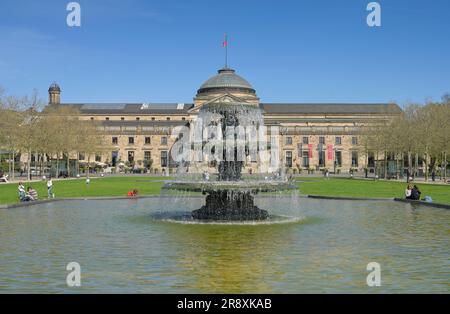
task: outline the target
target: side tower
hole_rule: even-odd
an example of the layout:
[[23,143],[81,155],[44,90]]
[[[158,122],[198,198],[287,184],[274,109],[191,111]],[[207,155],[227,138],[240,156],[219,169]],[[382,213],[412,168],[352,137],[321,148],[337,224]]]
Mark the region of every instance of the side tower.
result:
[[61,90],[58,84],[56,83],[51,84],[48,91],[49,95],[49,104],[52,105],[57,105],[61,103],[60,98]]

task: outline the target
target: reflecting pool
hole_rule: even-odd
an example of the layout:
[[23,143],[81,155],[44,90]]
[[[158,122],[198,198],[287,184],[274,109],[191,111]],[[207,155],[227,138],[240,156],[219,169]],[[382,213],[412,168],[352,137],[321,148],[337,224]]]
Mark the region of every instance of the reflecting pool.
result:
[[[262,208],[270,209],[271,214],[296,218],[287,223],[259,224],[194,224],[166,219],[200,207],[204,198],[194,197],[181,203],[169,198],[81,201],[64,201],[0,211],[0,292],[63,293],[265,293],[399,293],[450,293],[450,271],[450,211],[388,201],[341,201],[300,198],[296,206],[289,205],[281,198],[257,200]],[[66,264],[77,261],[81,266],[81,287],[71,288],[66,285]],[[367,264],[373,261],[381,265],[381,287],[367,287]]]

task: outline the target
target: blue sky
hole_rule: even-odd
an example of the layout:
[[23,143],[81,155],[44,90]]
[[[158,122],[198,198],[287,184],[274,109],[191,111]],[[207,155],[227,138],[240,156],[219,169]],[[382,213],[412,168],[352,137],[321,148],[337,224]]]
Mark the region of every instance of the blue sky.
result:
[[450,88],[450,0],[390,0],[378,1],[382,8],[382,27],[369,29],[366,22],[368,0],[221,0],[179,0],[149,1],[79,0],[82,11],[81,28],[69,28],[66,23],[66,6],[69,1],[61,0],[44,1],[0,0],[0,84],[9,94],[24,95],[37,88],[42,98],[46,99],[48,86],[55,80],[62,87],[62,102],[191,102],[199,86],[224,64],[223,35],[227,31],[229,39],[229,64],[252,84],[263,102],[399,102],[422,102],[428,99],[439,100]]

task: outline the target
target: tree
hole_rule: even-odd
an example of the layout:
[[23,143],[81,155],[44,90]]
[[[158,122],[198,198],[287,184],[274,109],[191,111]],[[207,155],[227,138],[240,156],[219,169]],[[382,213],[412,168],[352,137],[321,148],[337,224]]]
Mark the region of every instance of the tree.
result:
[[74,144],[74,148],[79,152],[84,152],[87,157],[87,176],[89,176],[90,164],[93,157],[97,154],[102,154],[108,150],[109,146],[105,142],[105,138],[103,133],[102,128],[100,123],[96,121],[84,120],[77,120],[73,122],[76,130],[77,130],[75,134],[73,134]]
[[13,164],[9,166],[12,179],[14,175],[14,162],[16,154],[23,153],[26,158],[26,163],[28,178],[30,178],[32,156],[40,156],[39,160],[41,169],[44,163],[56,158],[56,175],[59,175],[59,160],[65,157],[67,161],[67,171],[70,172],[70,157],[84,151],[88,157],[88,162],[97,154],[101,154],[110,147],[105,144],[103,131],[100,122],[81,120],[79,111],[72,106],[50,105],[44,107],[44,102],[40,100],[35,90],[30,97],[19,98],[12,96],[5,96],[4,91],[0,87],[0,112],[2,119],[0,119],[0,149],[4,150],[10,155],[8,161]]
[[[423,156],[425,172],[425,179],[428,180],[430,164],[434,167],[434,164],[439,161],[441,165],[443,178],[447,179],[446,171],[448,156],[450,152],[450,114],[450,96],[447,95],[443,97],[441,102],[429,103],[423,106],[415,104],[410,104],[404,107],[402,113],[389,121],[376,123],[365,126],[361,128],[361,133],[362,145],[366,152],[371,151],[375,152],[378,156],[379,151],[384,154],[385,168],[386,174],[387,156],[393,154],[396,159],[398,169],[398,161],[400,156],[407,155],[408,175],[407,181],[410,175],[414,175],[417,171],[417,162],[419,156]],[[414,156],[416,162],[411,161]]]
[[448,180],[447,179],[447,168],[448,156],[450,152],[450,103],[448,97],[443,99],[441,103],[430,104],[431,116],[432,116],[430,136],[429,139],[431,143],[431,149],[436,157],[441,160],[441,165],[442,173],[444,181]]
[[41,116],[41,110],[40,110],[43,106],[43,102],[39,99],[38,94],[36,90],[34,90],[31,97],[29,99],[27,96],[23,99],[22,104],[23,108],[19,112],[20,118],[20,122],[17,127],[19,132],[18,140],[19,138],[19,146],[23,152],[27,153],[27,178],[31,180],[31,164],[32,154],[37,152],[39,131],[37,127]]
[[17,126],[20,124],[20,116],[17,109],[19,101],[12,97],[4,97],[2,88],[0,91],[0,116],[2,117],[0,120],[0,149],[3,149],[8,155],[8,163],[9,177],[14,180],[15,174],[15,159],[16,155],[19,151],[19,134]]

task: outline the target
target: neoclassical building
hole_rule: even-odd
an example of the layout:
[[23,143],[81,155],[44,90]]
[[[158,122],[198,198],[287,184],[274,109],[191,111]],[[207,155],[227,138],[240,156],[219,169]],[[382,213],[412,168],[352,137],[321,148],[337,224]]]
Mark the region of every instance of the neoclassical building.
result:
[[[173,172],[175,166],[170,157],[170,151],[175,139],[170,136],[172,128],[188,124],[195,120],[199,109],[204,105],[227,98],[257,106],[263,111],[265,126],[278,126],[280,130],[280,160],[289,173],[297,173],[301,171],[322,170],[326,168],[332,172],[348,172],[352,169],[360,171],[364,168],[374,167],[374,154],[362,151],[359,142],[358,132],[361,125],[382,122],[402,112],[398,105],[390,103],[367,104],[359,103],[269,103],[261,102],[251,84],[232,69],[223,67],[216,74],[205,81],[197,91],[192,103],[61,103],[61,88],[56,84],[52,84],[49,89],[49,104],[55,106],[71,106],[77,108],[80,114],[80,119],[101,121],[110,146],[107,153],[96,156],[96,161],[113,166],[124,163],[142,168],[149,164],[148,160],[152,160],[151,169],[152,173]],[[84,157],[80,153],[79,160],[83,161]]]

